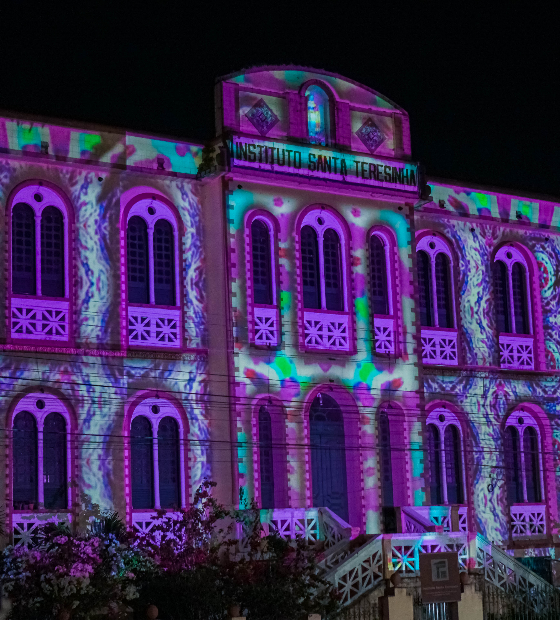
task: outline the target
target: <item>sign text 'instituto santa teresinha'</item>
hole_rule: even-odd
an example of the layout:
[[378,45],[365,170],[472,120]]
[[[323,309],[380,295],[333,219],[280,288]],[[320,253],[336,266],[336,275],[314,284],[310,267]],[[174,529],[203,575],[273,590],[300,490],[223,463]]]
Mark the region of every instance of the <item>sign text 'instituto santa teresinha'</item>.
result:
[[291,174],[311,178],[326,179],[348,183],[416,192],[418,187],[418,170],[416,164],[398,162],[376,158],[364,154],[357,155],[335,151],[319,146],[298,145],[234,136],[229,145],[232,166],[249,168]]

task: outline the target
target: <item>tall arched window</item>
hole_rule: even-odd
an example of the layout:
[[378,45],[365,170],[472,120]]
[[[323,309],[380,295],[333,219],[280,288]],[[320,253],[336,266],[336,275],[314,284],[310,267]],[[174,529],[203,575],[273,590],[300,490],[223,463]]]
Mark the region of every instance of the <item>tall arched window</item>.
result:
[[394,285],[393,272],[390,266],[392,262],[392,246],[389,240],[390,232],[378,229],[373,231],[370,236],[369,243],[371,291],[371,301],[373,314],[375,349],[377,353],[396,354],[396,319],[393,304],[393,293]]
[[70,285],[68,249],[70,245],[68,207],[60,193],[39,183],[21,187],[10,200],[8,211],[11,219],[10,254],[10,275],[12,295],[10,299],[10,338],[41,342],[48,341],[70,341]]
[[522,369],[534,369],[534,345],[529,273],[527,260],[521,251],[513,245],[504,245],[496,253],[493,266],[494,297],[495,319],[499,335],[500,351],[500,363],[503,368]]
[[458,365],[457,328],[455,305],[455,295],[452,276],[453,264],[452,254],[446,242],[437,235],[425,235],[417,242],[417,277],[419,292],[419,316],[422,329],[422,360],[424,364],[437,364]]
[[319,86],[313,84],[307,88],[305,94],[307,105],[307,124],[309,141],[314,144],[327,145],[330,141],[330,110],[328,94]]
[[261,219],[254,219],[251,225],[252,256],[253,294],[253,300],[255,304],[273,305],[272,289],[271,240],[268,226]]
[[464,490],[465,482],[465,476],[463,462],[462,436],[459,422],[455,414],[445,408],[437,408],[430,413],[427,419],[427,444],[430,472],[431,505],[446,504],[463,504],[465,500]]
[[[306,348],[323,349],[350,350],[350,340],[349,336],[350,326],[348,313],[346,237],[340,222],[330,211],[322,208],[307,212],[300,224],[300,266],[301,272],[300,287],[304,324],[303,343]],[[339,313],[335,317],[327,313]]]
[[185,506],[186,489],[185,456],[185,430],[181,417],[173,404],[166,400],[158,398],[148,398],[137,405],[133,412],[130,427],[130,493],[133,510],[168,509],[178,509]]
[[127,329],[129,345],[133,346],[165,348],[180,348],[182,343],[182,314],[180,306],[180,224],[174,211],[168,204],[154,196],[140,195],[127,211],[126,227],[123,221],[123,228],[126,232],[126,252],[127,296],[124,298],[128,317]]
[[379,416],[378,427],[379,440],[381,489],[382,507],[390,507],[394,506],[393,491],[392,458],[392,453],[389,418],[386,412],[381,412]]
[[68,480],[70,468],[70,449],[68,434],[70,418],[65,406],[53,395],[32,393],[27,395],[19,401],[14,410],[12,426],[12,485],[13,507],[16,511],[27,511],[42,508],[53,510],[67,510],[70,506]]
[[341,410],[336,400],[326,394],[321,393],[316,396],[311,405],[309,414],[312,474],[313,502],[314,507],[327,507],[348,522],[348,505],[346,459],[344,424]]
[[266,406],[262,405],[259,410],[258,424],[259,432],[259,450],[260,472],[261,502],[261,508],[266,509],[270,509],[275,507],[274,496],[274,466],[271,416]]
[[541,443],[540,434],[536,421],[529,413],[522,411],[516,411],[507,419],[505,431],[504,450],[508,496],[509,504],[526,503],[539,503],[543,501],[543,477],[540,447]]

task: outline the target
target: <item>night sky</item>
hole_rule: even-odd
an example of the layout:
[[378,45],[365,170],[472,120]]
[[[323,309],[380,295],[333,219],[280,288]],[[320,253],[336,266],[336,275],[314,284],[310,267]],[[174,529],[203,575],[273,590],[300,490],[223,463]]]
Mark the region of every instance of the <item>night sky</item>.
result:
[[[50,4],[17,3],[18,11],[9,16],[2,8],[0,108],[14,112],[102,124],[202,141],[214,137],[213,90],[215,77],[258,64],[290,64],[327,69],[370,86],[403,107],[411,117],[413,157],[425,165],[428,175],[560,197],[560,102],[558,97],[560,34],[557,11],[548,13],[545,3],[488,2],[484,4],[446,2],[437,11],[431,3],[347,2],[272,3],[262,0],[258,3],[126,3],[84,3],[60,10]],[[468,5],[463,10],[453,9],[454,4]]]

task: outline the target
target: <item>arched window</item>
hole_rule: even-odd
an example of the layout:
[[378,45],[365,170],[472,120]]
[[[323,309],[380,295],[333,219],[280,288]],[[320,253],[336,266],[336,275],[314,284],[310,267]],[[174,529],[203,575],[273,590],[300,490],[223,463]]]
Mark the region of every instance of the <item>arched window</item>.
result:
[[431,505],[446,504],[463,504],[465,500],[464,492],[465,478],[463,463],[463,455],[461,431],[458,419],[452,412],[444,408],[437,408],[430,413],[427,419],[427,443],[430,473]]
[[150,300],[149,289],[148,246],[148,238],[146,222],[140,216],[133,216],[128,223],[127,233],[128,301],[131,303],[148,304]]
[[321,292],[320,281],[319,258],[319,250],[316,231],[310,226],[303,226],[301,233],[302,275],[303,301],[304,308],[315,309],[321,309]]
[[393,306],[393,290],[395,285],[393,279],[393,273],[390,267],[392,263],[392,246],[389,240],[391,233],[377,229],[370,234],[369,245],[371,284],[371,300],[373,315],[375,349],[377,353],[386,354],[396,354],[396,319]]
[[503,246],[496,254],[494,261],[494,289],[496,321],[499,332],[526,335],[532,334],[532,327],[529,278],[527,261],[521,252],[514,246]]
[[271,417],[267,407],[263,405],[259,409],[258,425],[259,431],[259,449],[260,471],[261,493],[261,508],[266,509],[270,509],[275,507],[274,496],[274,467]]
[[272,277],[271,252],[271,242],[269,229],[266,223],[259,219],[254,219],[251,225],[252,273],[253,279],[253,300],[254,304],[273,305]]
[[185,431],[181,417],[173,404],[166,400],[157,398],[148,398],[137,405],[133,412],[130,427],[130,491],[133,510],[165,509],[178,509],[185,506],[186,489],[185,460]]
[[529,413],[522,411],[516,411],[507,419],[505,431],[504,450],[508,496],[509,504],[524,503],[541,503],[543,499],[543,477],[540,446],[541,442],[540,433],[535,420]]
[[312,402],[309,414],[312,474],[313,502],[314,507],[328,507],[344,520],[348,521],[348,505],[346,459],[344,424],[341,410],[336,400],[326,394],[319,393]]
[[126,212],[128,218],[122,224],[126,234],[126,253],[127,295],[123,297],[123,303],[128,304],[125,313],[128,317],[128,345],[135,346],[179,349],[182,343],[182,312],[180,306],[180,224],[172,207],[156,197],[141,195]]
[[422,340],[422,360],[424,364],[458,365],[457,329],[452,271],[453,267],[452,254],[449,247],[445,241],[436,235],[425,235],[417,242],[417,277],[419,293],[419,317],[422,328],[421,334]]
[[12,294],[10,301],[10,338],[40,342],[49,341],[70,341],[70,265],[68,250],[70,246],[68,206],[58,192],[39,183],[21,187],[10,200],[7,215],[11,218],[10,253],[10,283]]
[[161,305],[174,306],[176,303],[175,296],[174,253],[174,238],[173,229],[171,225],[168,221],[160,219],[156,223],[154,227],[154,237],[153,241],[154,247],[154,304]]
[[67,510],[70,506],[68,482],[68,473],[70,469],[70,453],[68,435],[70,417],[65,407],[54,395],[42,394],[29,394],[20,400],[14,410],[12,426],[12,490],[14,510],[35,510],[42,508],[53,510]]
[[393,489],[392,460],[392,454],[389,419],[386,412],[381,412],[379,416],[378,427],[379,439],[381,491],[382,507],[390,507],[394,506]]
[[307,124],[309,141],[314,144],[327,145],[330,141],[330,109],[328,96],[322,88],[316,85],[312,85],[307,88],[305,95],[307,103]]
[[[350,325],[348,313],[347,284],[347,249],[345,232],[338,218],[328,210],[322,208],[307,212],[300,223],[300,264],[301,272],[300,287],[304,324],[304,330],[301,341],[305,348],[332,350],[350,350]],[[338,313],[335,317],[326,313]]]

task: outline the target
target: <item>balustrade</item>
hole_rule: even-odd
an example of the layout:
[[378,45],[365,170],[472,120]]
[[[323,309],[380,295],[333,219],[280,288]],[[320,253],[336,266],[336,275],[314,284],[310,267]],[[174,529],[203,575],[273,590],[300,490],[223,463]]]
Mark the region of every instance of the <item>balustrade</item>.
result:
[[316,349],[346,351],[350,351],[349,322],[349,316],[345,314],[336,314],[317,311],[312,311],[304,310],[304,337],[305,347],[309,349]]
[[69,301],[12,297],[11,303],[10,330],[12,338],[49,341],[67,341],[69,337]]
[[532,336],[509,335],[499,335],[500,361],[501,368],[517,370],[534,370],[534,340]]
[[423,364],[457,366],[458,364],[458,353],[457,340],[458,336],[456,331],[425,329],[421,329],[422,357]]
[[128,334],[129,344],[138,346],[176,348],[181,348],[181,310],[157,307],[158,306],[148,307],[128,306]]
[[510,512],[511,516],[511,533],[513,539],[520,539],[541,538],[546,537],[547,533],[546,518],[546,508],[544,504],[521,504],[511,506]]
[[374,327],[375,349],[377,353],[386,354],[395,354],[395,321],[391,318],[386,318],[374,317]]
[[255,344],[260,345],[264,345],[277,346],[279,342],[278,315],[278,311],[276,308],[254,307],[254,318]]

